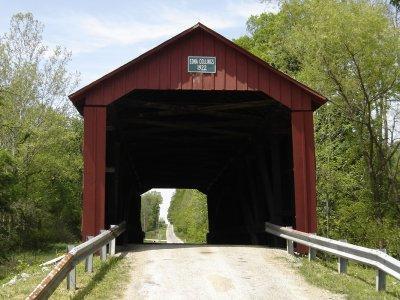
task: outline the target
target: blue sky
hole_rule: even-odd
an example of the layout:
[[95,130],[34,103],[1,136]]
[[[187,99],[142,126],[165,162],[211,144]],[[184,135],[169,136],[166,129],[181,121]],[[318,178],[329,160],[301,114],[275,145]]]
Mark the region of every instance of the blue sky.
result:
[[[263,3],[257,0],[245,0],[191,1],[183,0],[169,1],[151,0],[145,1],[111,0],[84,1],[72,0],[68,1],[48,0],[0,0],[0,35],[8,29],[9,21],[13,14],[20,12],[31,12],[45,27],[43,38],[48,46],[53,47],[60,44],[72,52],[72,60],[69,67],[71,71],[78,71],[81,75],[80,86],[86,85],[144,52],[156,46],[160,43],[199,22],[215,30],[230,39],[238,37],[246,33],[246,21],[252,15],[259,14],[265,11],[277,11],[276,5]],[[165,218],[174,189],[158,189],[162,194],[161,217]]]
[[247,0],[189,1],[185,0],[167,1],[154,0],[144,1],[119,1],[90,0],[84,1],[72,0],[68,1],[46,0],[0,0],[0,34],[7,30],[9,21],[12,15],[18,12],[32,12],[36,18],[45,25],[44,40],[50,46],[61,45],[72,51],[71,71],[78,71],[82,74],[80,86],[87,84],[115,68],[121,65],[198,22],[202,23],[231,39],[246,33],[246,21],[249,16],[266,11],[273,11],[277,9],[276,5],[263,3],[257,0]]

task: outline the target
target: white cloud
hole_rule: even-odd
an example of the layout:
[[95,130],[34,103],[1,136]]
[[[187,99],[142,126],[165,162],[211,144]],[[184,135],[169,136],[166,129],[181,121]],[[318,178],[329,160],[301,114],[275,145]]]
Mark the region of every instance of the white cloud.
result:
[[104,47],[112,45],[132,45],[141,42],[155,40],[165,37],[170,37],[190,27],[198,22],[202,22],[215,29],[222,29],[231,27],[235,25],[234,21],[230,17],[223,18],[214,14],[200,14],[196,11],[186,10],[181,10],[165,6],[160,8],[156,22],[140,22],[132,20],[113,20],[101,19],[95,16],[85,16],[79,20],[80,35],[85,35],[84,43],[77,43],[77,39],[73,43],[73,52],[89,52]]
[[267,9],[271,9],[269,4],[261,3],[254,0],[242,0],[238,1],[228,0],[224,3],[219,3],[218,8],[213,10],[208,9],[204,10],[192,6],[190,2],[172,5],[161,4],[156,6],[149,7],[145,7],[145,15],[141,14],[141,18],[135,15],[130,11],[126,11],[121,13],[117,16],[110,13],[94,14],[71,12],[52,18],[50,22],[66,28],[66,34],[62,37],[64,45],[73,52],[73,54],[94,52],[99,49],[110,46],[118,47],[169,38],[197,23],[200,22],[213,29],[220,30],[242,26],[249,16],[255,14],[259,14]]

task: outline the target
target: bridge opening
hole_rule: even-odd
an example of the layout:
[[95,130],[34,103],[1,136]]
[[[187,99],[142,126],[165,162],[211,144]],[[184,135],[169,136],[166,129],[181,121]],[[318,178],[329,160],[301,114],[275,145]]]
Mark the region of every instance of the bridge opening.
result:
[[176,243],[205,244],[207,240],[208,226],[207,196],[199,191],[194,189],[175,189],[155,188],[146,192],[141,195],[141,224],[144,235],[144,243]]
[[160,90],[135,90],[107,107],[106,161],[106,225],[125,219],[128,223],[127,240],[131,242],[143,241],[143,225],[140,219],[140,195],[152,187],[169,188],[197,189],[207,195],[209,226],[207,241],[211,243],[267,243],[268,239],[263,231],[263,222],[268,221],[279,224],[294,225],[293,171],[291,145],[291,118],[289,109],[262,92],[256,91],[182,91]]

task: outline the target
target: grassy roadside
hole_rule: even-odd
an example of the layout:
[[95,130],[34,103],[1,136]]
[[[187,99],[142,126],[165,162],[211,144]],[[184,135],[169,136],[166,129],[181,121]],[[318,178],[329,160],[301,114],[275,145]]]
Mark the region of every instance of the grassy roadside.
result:
[[165,240],[166,238],[166,228],[160,228],[159,230],[149,231],[145,233],[145,239],[156,239]]
[[386,292],[375,292],[375,270],[352,262],[349,263],[348,270],[348,274],[337,274],[337,262],[333,260],[326,260],[318,259],[310,263],[306,258],[300,258],[297,263],[294,264],[299,270],[306,280],[307,282],[335,293],[347,295],[348,299],[400,299],[400,282],[392,277],[387,275],[387,284]]
[[[53,295],[51,299],[120,299],[130,278],[129,275],[129,262],[121,256],[108,259],[104,263],[100,261],[99,257],[94,257],[94,271],[91,275],[84,272],[84,263],[80,263],[77,267],[77,291],[71,292],[66,289],[66,281],[62,282]],[[45,261],[60,255],[59,247],[53,247],[39,252],[25,252],[17,255],[19,262],[18,267],[8,267],[8,274],[0,282],[0,299],[8,298],[17,299],[25,299],[28,294],[35,288],[51,269],[44,269],[38,265]],[[30,276],[24,280],[20,278],[15,285],[2,285],[7,282],[16,275],[22,273],[26,273]],[[61,254],[66,251],[64,246]]]

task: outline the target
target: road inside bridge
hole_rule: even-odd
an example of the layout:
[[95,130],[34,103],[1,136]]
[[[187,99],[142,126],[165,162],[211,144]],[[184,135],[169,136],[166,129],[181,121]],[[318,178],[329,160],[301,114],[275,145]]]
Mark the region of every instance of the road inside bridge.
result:
[[166,233],[166,237],[167,243],[183,243],[183,241],[176,236],[174,232],[173,225],[168,223]]
[[344,299],[340,296],[335,295],[310,285],[293,269],[290,262],[293,258],[287,255],[285,251],[254,246],[224,246],[173,244],[145,244],[143,245],[134,245],[131,250],[126,253],[131,265],[131,281],[126,292],[125,299],[242,299]]

